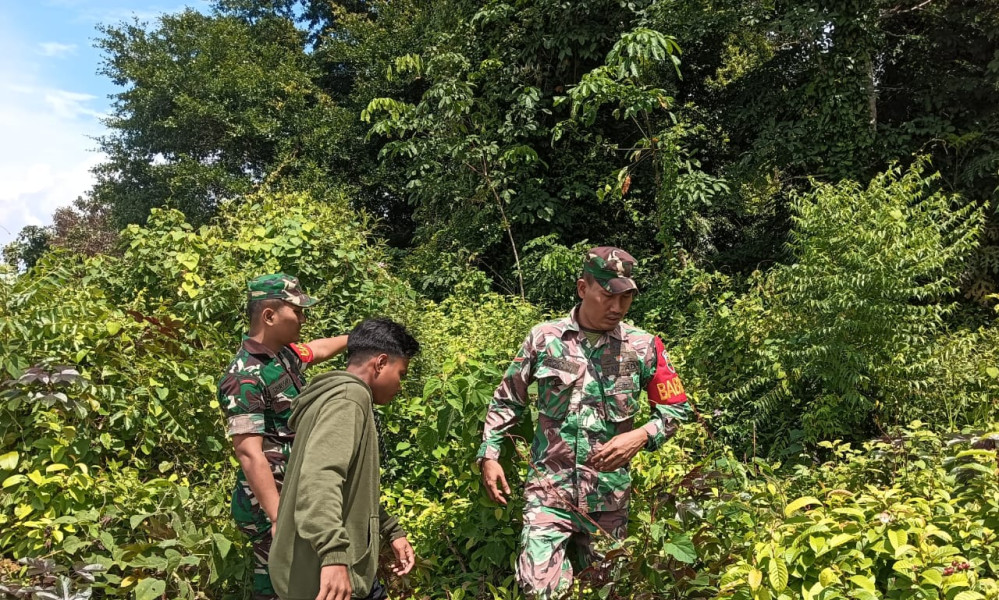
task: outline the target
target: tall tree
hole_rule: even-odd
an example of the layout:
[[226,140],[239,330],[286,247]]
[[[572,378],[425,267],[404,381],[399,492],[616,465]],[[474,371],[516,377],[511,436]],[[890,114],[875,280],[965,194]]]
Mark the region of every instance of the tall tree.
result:
[[712,246],[723,252],[712,261],[746,271],[783,256],[782,244],[789,226],[787,207],[791,192],[809,190],[811,178],[832,182],[847,178],[864,182],[896,161],[910,162],[915,154],[929,153],[944,175],[942,184],[969,202],[992,202],[999,179],[996,129],[999,124],[999,72],[993,59],[999,49],[999,2],[969,2],[962,0],[879,0],[871,3],[840,0],[776,3],[753,0],[664,0],[653,3],[648,12],[656,28],[675,35],[684,51],[684,77],[677,91],[682,119],[697,124],[687,142],[708,172],[728,179],[732,195],[720,205],[730,209],[718,213],[719,202],[696,211],[712,218]]
[[166,204],[183,210],[195,223],[211,217],[220,202],[237,197],[262,182],[266,174],[278,171],[289,177],[308,172],[310,165],[347,164],[351,158],[344,137],[354,116],[338,106],[315,82],[319,74],[305,48],[305,34],[286,18],[266,17],[252,23],[230,16],[208,16],[191,10],[174,15],[164,15],[152,29],[137,22],[104,27],[99,45],[107,55],[102,72],[124,89],[115,95],[112,115],[105,121],[111,132],[98,140],[109,160],[97,168],[98,182],[93,192],[97,201],[110,205],[117,224],[143,221],[150,208]]
[[468,14],[421,53],[398,58],[389,76],[427,85],[417,103],[398,98],[374,98],[363,116],[372,121],[372,133],[388,141],[382,156],[407,173],[409,194],[416,207],[418,249],[432,254],[465,250],[509,291],[522,291],[519,248],[530,240],[553,232],[561,242],[586,238],[649,246],[656,239],[656,229],[644,215],[655,210],[656,186],[635,187],[626,201],[621,195],[600,192],[619,175],[637,145],[643,144],[670,121],[668,92],[660,87],[676,77],[670,55],[676,53],[675,45],[662,33],[642,27],[643,13],[635,7],[599,0],[567,4],[544,0],[513,5],[492,1]]

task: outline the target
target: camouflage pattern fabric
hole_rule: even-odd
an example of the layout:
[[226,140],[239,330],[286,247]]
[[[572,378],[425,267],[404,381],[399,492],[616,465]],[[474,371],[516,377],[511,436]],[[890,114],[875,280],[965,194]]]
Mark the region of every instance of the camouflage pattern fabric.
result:
[[309,307],[315,305],[318,300],[305,294],[301,289],[298,279],[283,273],[277,273],[256,277],[248,282],[248,300],[280,299],[300,307]]
[[[280,493],[285,468],[295,434],[288,426],[292,399],[297,396],[305,383],[303,371],[313,357],[311,349],[305,344],[290,344],[275,355],[267,347],[245,336],[242,345],[219,383],[219,401],[226,411],[228,437],[250,434],[263,436],[262,448]],[[251,541],[254,555],[254,570],[253,587],[255,598],[271,598],[274,594],[267,571],[267,559],[271,541],[270,522],[254,496],[243,471],[239,468],[232,503],[232,514],[238,525]]]
[[630,291],[638,291],[637,285],[632,277],[632,270],[636,260],[626,251],[613,247],[604,246],[590,249],[584,259],[583,272],[592,276],[607,291],[615,294]]
[[[550,575],[550,568],[535,565],[559,554],[557,548],[541,549],[558,536],[538,534],[528,515],[540,508],[586,515],[627,514],[631,488],[630,465],[610,472],[600,472],[589,465],[591,457],[616,435],[633,430],[642,391],[658,380],[657,369],[671,371],[669,402],[650,402],[651,419],[641,426],[649,436],[646,450],[658,450],[693,413],[665,351],[657,351],[656,337],[623,322],[591,344],[581,330],[577,319],[578,307],[567,318],[538,325],[531,330],[496,391],[487,414],[478,458],[499,459],[504,435],[520,421],[526,407],[529,386],[536,381],[538,416],[529,458],[529,471],[525,486],[525,499],[529,510],[525,514],[524,545],[520,560],[522,573],[540,572]],[[527,575],[524,582],[541,591],[553,588],[547,583],[531,583]]]
[[597,512],[584,516],[574,511],[542,506],[535,503],[525,508],[521,542],[523,550],[518,560],[516,569],[518,583],[527,596],[541,600],[552,600],[562,597],[572,588],[574,565],[581,569],[603,558],[594,548],[594,542],[602,536],[610,536],[610,541],[623,539],[627,533],[628,510]]
[[[231,506],[232,514],[241,532],[246,535],[251,545],[253,574],[252,575],[252,590],[254,600],[279,600],[273,588],[267,567],[272,539],[270,531],[271,524],[266,514],[249,491],[248,486],[244,487],[237,486],[233,494]],[[280,493],[280,483],[278,489]]]
[[[543,506],[562,507],[566,502],[584,512],[609,511],[627,509],[631,482],[629,466],[604,474],[589,466],[589,459],[613,436],[633,430],[641,392],[653,380],[658,362],[653,335],[623,323],[602,335],[596,345],[591,345],[581,333],[574,308],[569,317],[533,327],[491,400],[478,457],[498,459],[503,437],[521,418],[525,409],[530,383],[537,381],[539,415],[531,449],[529,472],[525,492],[526,498],[541,498]],[[647,450],[657,450],[692,413],[688,403],[651,404],[652,418],[642,426],[649,436]]]

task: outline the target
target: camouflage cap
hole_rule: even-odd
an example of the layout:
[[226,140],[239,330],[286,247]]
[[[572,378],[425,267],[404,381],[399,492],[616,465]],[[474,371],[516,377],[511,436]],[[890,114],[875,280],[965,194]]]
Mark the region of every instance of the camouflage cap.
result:
[[315,305],[318,300],[305,294],[301,289],[298,279],[283,273],[275,273],[256,277],[248,282],[248,300],[279,299],[300,307],[309,307]]
[[607,291],[615,294],[630,291],[638,291],[637,285],[631,277],[635,260],[628,252],[615,247],[604,246],[592,248],[588,251],[584,259],[583,272],[588,273]]

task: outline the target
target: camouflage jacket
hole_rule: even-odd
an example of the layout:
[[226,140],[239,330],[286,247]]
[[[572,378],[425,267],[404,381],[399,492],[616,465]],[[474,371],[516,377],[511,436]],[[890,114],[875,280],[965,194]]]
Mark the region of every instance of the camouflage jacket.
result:
[[[287,426],[291,412],[291,400],[297,396],[305,384],[304,369],[314,358],[311,350],[307,344],[291,344],[281,349],[276,355],[266,347],[245,336],[241,347],[219,383],[219,402],[225,407],[227,419],[227,433],[229,437],[245,434],[258,434],[263,436],[263,451],[279,484],[282,479],[295,433]],[[237,476],[238,486],[246,482],[245,475],[241,468]]]
[[[630,468],[626,466],[612,472],[599,472],[588,465],[590,457],[614,436],[633,429],[642,390],[652,381],[659,364],[653,335],[623,323],[600,337],[592,346],[580,329],[574,309],[567,318],[534,326],[495,392],[488,410],[479,458],[499,458],[503,435],[517,424],[524,412],[531,383],[536,381],[538,418],[531,450],[529,471],[525,493],[528,504],[565,508],[568,503],[586,512],[617,510],[627,508],[631,485]],[[651,419],[642,426],[649,437],[646,450],[658,449],[692,413],[686,401],[672,404],[651,404]],[[671,369],[670,387],[685,401],[682,388],[663,351],[663,367]]]

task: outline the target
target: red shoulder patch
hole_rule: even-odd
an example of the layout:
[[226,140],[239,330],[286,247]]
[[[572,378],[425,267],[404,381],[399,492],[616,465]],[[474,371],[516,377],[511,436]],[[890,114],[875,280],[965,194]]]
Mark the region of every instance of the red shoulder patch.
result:
[[684,388],[669,358],[659,337],[654,337],[654,344],[657,360],[657,369],[646,389],[650,402],[657,404],[679,404],[687,401]]
[[296,355],[301,359],[303,363],[311,363],[314,359],[314,354],[311,348],[307,344],[299,343],[291,343],[289,346]]

